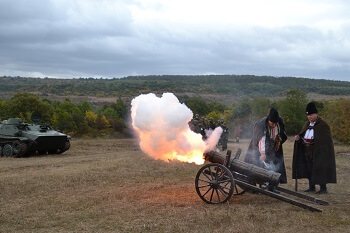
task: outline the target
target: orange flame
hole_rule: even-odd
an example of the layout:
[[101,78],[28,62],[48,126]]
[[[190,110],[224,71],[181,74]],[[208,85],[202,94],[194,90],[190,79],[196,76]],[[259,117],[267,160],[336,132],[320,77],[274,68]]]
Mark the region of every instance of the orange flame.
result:
[[[141,95],[133,99],[131,111],[132,125],[140,141],[140,146],[142,150],[151,157],[165,161],[175,160],[198,164],[204,164],[203,153],[208,150],[213,149],[217,142],[218,138],[209,143],[202,140],[202,135],[195,133],[189,129],[188,122],[192,119],[193,113],[186,105],[180,104],[176,96],[171,93],[164,93],[160,99],[153,94]],[[220,136],[222,129],[218,130]]]

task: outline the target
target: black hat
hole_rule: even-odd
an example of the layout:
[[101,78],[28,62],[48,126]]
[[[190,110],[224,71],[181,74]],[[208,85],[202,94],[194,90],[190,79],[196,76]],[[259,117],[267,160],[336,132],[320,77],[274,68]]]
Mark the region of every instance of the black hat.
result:
[[279,114],[278,112],[275,108],[271,107],[270,111],[267,117],[268,120],[275,123],[279,122],[280,116],[279,118]]
[[306,114],[308,115],[316,113],[318,113],[315,103],[312,102],[308,103],[308,104],[306,108]]

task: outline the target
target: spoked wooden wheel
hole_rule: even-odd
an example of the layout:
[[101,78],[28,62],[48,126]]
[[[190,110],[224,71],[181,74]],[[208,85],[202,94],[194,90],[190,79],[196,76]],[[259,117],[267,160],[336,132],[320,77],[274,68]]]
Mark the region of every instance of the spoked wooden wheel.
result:
[[239,185],[235,183],[234,186],[233,196],[234,195],[240,195],[244,193],[245,193],[246,189],[246,188]]
[[230,170],[224,166],[220,164],[215,163],[211,163],[202,167],[198,172],[196,176],[195,182],[195,186],[197,193],[202,200],[207,203],[212,204],[216,204],[223,203],[230,199],[234,191],[235,184],[234,181],[233,176]]
[[[244,193],[245,193],[245,192],[247,188],[244,186],[237,184],[237,182],[235,182],[234,187],[233,195],[240,195]],[[239,179],[240,177],[242,180],[242,175],[237,173],[233,172],[233,176],[235,180]]]

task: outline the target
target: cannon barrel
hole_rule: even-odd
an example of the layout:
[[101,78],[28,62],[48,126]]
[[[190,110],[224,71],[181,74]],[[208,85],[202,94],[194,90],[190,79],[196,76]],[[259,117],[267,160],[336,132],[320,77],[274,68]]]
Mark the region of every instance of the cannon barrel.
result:
[[247,163],[238,159],[237,155],[234,159],[229,155],[225,157],[219,153],[215,151],[210,151],[203,154],[206,161],[214,163],[218,163],[223,165],[229,168],[232,172],[236,172],[246,176],[252,181],[256,183],[262,184],[266,182],[274,186],[278,186],[280,179],[281,174],[257,166],[252,164]]

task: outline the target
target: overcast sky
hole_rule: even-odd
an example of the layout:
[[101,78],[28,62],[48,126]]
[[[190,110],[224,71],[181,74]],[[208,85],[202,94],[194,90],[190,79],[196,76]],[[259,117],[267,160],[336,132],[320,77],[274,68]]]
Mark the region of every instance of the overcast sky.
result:
[[186,74],[190,75],[213,74],[243,74],[303,77],[350,81],[350,1],[345,0],[207,0],[0,0],[0,75],[40,77],[60,77],[64,78],[97,77],[109,78],[136,75]]

